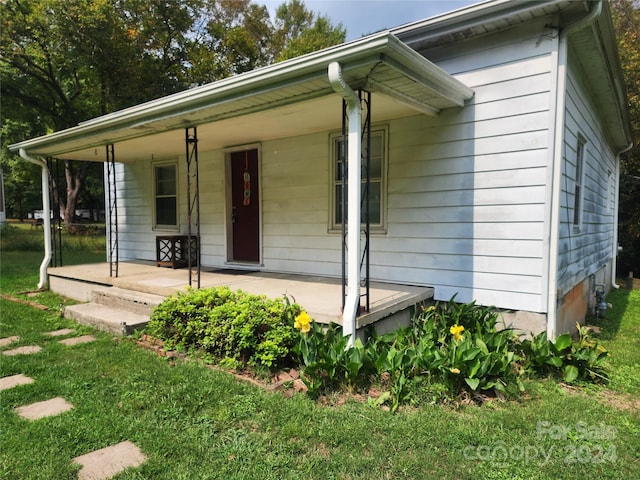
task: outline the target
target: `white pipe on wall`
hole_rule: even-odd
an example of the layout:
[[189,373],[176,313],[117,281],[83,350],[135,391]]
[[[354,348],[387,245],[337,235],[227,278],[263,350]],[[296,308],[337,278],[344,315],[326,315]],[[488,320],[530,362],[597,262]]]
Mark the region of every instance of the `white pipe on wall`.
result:
[[337,62],[331,62],[328,68],[328,78],[334,90],[346,100],[348,108],[348,150],[347,155],[348,177],[347,247],[348,251],[347,258],[347,297],[344,308],[342,321],[343,334],[349,337],[348,347],[355,343],[356,321],[360,303],[360,267],[359,263],[360,247],[361,214],[360,209],[361,183],[361,107],[359,98],[343,79],[341,65]]
[[49,184],[49,174],[47,164],[41,159],[36,159],[29,156],[25,150],[21,148],[19,151],[20,157],[27,161],[42,167],[42,187],[43,219],[44,241],[45,255],[40,267],[40,279],[38,285],[38,289],[44,288],[47,284],[47,268],[51,260],[52,254],[51,229],[51,220]]

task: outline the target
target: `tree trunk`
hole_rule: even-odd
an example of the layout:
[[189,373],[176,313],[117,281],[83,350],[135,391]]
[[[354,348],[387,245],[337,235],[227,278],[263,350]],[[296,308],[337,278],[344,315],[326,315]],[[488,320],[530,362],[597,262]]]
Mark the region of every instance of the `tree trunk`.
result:
[[78,200],[86,179],[91,163],[89,162],[75,162],[77,168],[74,168],[73,162],[65,159],[66,198],[66,202],[63,203],[59,198],[61,211],[63,212],[65,224],[69,232],[73,233],[75,229],[73,225],[75,218],[75,213]]

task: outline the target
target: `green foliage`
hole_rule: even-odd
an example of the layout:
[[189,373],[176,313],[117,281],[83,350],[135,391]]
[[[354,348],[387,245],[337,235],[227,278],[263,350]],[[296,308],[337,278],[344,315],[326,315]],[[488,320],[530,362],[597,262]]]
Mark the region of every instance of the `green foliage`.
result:
[[[272,20],[266,7],[248,1],[189,0],[173,1],[145,0],[4,0],[0,17],[0,94],[3,104],[0,114],[3,148],[1,154],[7,187],[8,209],[21,219],[39,204],[39,176],[35,173],[25,179],[21,164],[28,165],[3,147],[34,137],[74,126],[85,120],[206,83],[255,69],[280,59],[300,55],[344,41],[345,33],[341,26],[332,27],[327,17],[317,17],[297,0],[288,2],[286,11]],[[68,219],[73,217],[78,201],[91,209],[102,195],[101,174],[90,162],[64,162],[64,178],[54,179],[54,198]]]
[[[340,326],[331,325],[325,329],[313,321],[309,334],[302,334],[297,350],[305,366],[302,378],[313,397],[331,388],[366,386],[372,379],[389,386],[389,398],[393,411],[404,402],[420,403],[420,391],[445,393],[451,396],[459,396],[463,390],[489,393],[496,391],[511,393],[522,389],[516,362],[520,359],[514,351],[516,338],[511,330],[496,330],[497,314],[492,309],[471,304],[457,304],[452,301],[447,303],[439,303],[424,310],[412,321],[412,326],[383,336],[373,335],[364,346],[358,338],[352,347],[347,348],[347,338],[342,336]],[[452,327],[457,328],[455,336]]]
[[623,248],[618,263],[618,271],[621,276],[626,276],[629,271],[635,272],[637,278],[640,268],[640,211],[637,207],[638,199],[640,195],[640,5],[637,1],[629,0],[611,0],[609,4],[611,8],[621,66],[623,73],[627,95],[631,128],[633,139],[633,147],[621,156],[620,169],[619,230],[619,241]]
[[336,27],[332,25],[328,17],[321,15],[317,15],[306,9],[304,2],[297,0],[291,0],[279,6],[276,12],[275,29],[273,40],[275,56],[275,61],[282,61],[342,43],[346,37],[346,31],[340,22]]
[[347,349],[348,337],[342,334],[342,328],[338,325],[333,323],[325,327],[316,322],[312,322],[310,332],[300,334],[300,339],[294,351],[302,361],[305,367],[302,378],[311,396],[316,396],[329,389],[338,388],[344,385],[354,385],[361,379],[360,374],[365,361],[364,347],[358,338],[353,346]]
[[498,315],[493,308],[479,306],[474,303],[458,304],[453,300],[425,308],[413,320],[411,326],[382,336],[374,334],[364,345],[358,338],[351,345],[338,324],[322,325],[313,321],[296,305],[290,305],[286,299],[272,300],[223,287],[180,293],[165,300],[153,313],[147,331],[165,342],[168,348],[192,349],[209,354],[225,366],[240,367],[247,366],[277,368],[297,362],[303,365],[302,378],[310,395],[314,398],[331,391],[346,389],[364,389],[375,382],[387,389],[385,397],[394,411],[402,404],[438,400],[444,397],[457,398],[465,394],[474,397],[499,394],[513,396],[524,390],[522,380],[524,372],[530,376],[561,375],[566,382],[607,380],[606,351],[593,340],[587,329],[579,326],[580,339],[574,342],[569,334],[559,336],[555,342],[548,341],[544,333],[522,343],[511,329],[498,329]]
[[289,364],[292,358],[291,350],[297,337],[293,324],[293,319],[300,309],[296,304],[290,304],[286,298],[272,299],[239,291],[233,291],[226,287],[183,291],[164,300],[153,312],[147,330],[150,334],[164,341],[166,347],[200,351],[209,354],[226,366],[239,367],[250,365],[255,367],[280,368]]
[[[0,249],[4,252],[22,251],[39,252],[43,251],[44,235],[42,229],[33,229],[30,224],[24,224],[14,225],[7,223],[0,228]],[[104,234],[104,225],[92,225],[88,224],[84,226],[84,234],[73,234],[65,229],[62,232],[62,240],[63,254],[66,252],[92,252],[94,253],[105,252],[106,244],[106,240]]]
[[554,375],[561,376],[566,383],[584,382],[608,382],[609,378],[607,361],[608,351],[591,336],[589,328],[577,324],[579,339],[575,342],[569,334],[564,334],[557,337],[555,342],[548,340],[545,331],[530,339],[524,340],[519,346],[519,350],[524,359],[523,368],[532,375]]
[[412,322],[411,326],[383,336],[374,335],[363,345],[358,338],[353,346],[347,348],[347,338],[342,336],[340,327],[333,324],[325,328],[314,322],[306,335],[302,333],[296,351],[305,367],[302,376],[311,396],[315,397],[329,390],[367,386],[373,381],[389,388],[384,397],[394,411],[402,404],[438,400],[443,397],[458,398],[466,392],[472,396],[498,394],[513,396],[524,390],[523,375],[542,376],[552,373],[562,375],[565,382],[587,381],[596,382],[607,380],[606,351],[590,335],[588,329],[578,325],[580,339],[573,342],[569,334],[560,335],[555,342],[548,341],[544,333],[521,343],[511,329],[497,329],[498,316],[493,308],[479,306],[474,303],[458,304],[452,300],[445,303],[438,303],[423,310]]

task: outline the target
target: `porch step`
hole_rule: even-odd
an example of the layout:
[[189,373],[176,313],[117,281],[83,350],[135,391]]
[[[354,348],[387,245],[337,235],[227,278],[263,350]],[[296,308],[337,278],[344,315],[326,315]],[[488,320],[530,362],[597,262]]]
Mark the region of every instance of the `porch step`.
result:
[[64,307],[64,314],[65,318],[73,319],[81,324],[90,325],[100,330],[122,335],[132,334],[134,330],[138,330],[144,328],[149,321],[149,316],[136,313],[119,308],[115,308],[96,303],[86,303]]
[[153,308],[160,304],[164,298],[163,296],[137,291],[129,290],[117,287],[98,287],[93,289],[92,294],[92,302],[124,310],[141,315],[151,316]]

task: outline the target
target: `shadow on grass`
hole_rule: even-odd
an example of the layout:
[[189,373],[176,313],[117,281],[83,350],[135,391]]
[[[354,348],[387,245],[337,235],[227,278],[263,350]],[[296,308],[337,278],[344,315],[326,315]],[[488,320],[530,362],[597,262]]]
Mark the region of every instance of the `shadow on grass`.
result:
[[616,290],[611,291],[607,298],[607,302],[611,304],[612,306],[607,312],[606,318],[599,320],[597,323],[601,330],[600,338],[608,340],[613,340],[617,335],[630,302],[630,290],[620,288]]

